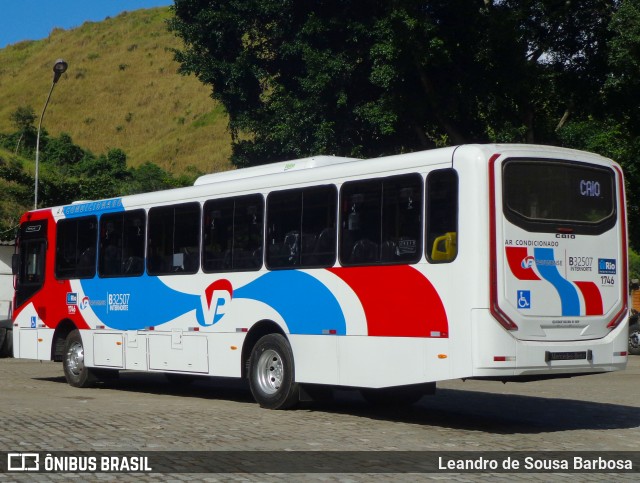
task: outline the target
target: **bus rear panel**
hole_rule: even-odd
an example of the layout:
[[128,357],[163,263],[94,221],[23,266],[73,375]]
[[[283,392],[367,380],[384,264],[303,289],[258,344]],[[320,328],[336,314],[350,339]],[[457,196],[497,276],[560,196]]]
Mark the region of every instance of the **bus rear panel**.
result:
[[[625,368],[627,354],[625,332],[627,313],[627,251],[623,173],[618,166],[599,158],[568,151],[563,158],[530,156],[531,154],[515,152],[506,156],[494,155],[489,162],[491,245],[490,314],[491,335],[482,340],[504,340],[504,345],[482,347],[475,375],[489,377],[531,379],[567,374],[599,372]],[[496,330],[495,320],[505,330]]]

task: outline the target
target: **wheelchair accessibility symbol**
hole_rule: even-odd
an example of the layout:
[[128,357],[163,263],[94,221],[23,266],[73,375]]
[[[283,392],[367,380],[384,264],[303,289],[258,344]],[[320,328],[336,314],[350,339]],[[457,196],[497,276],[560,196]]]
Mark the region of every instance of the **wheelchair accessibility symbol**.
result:
[[518,290],[517,293],[517,305],[519,309],[530,309],[531,307],[531,295],[529,290]]

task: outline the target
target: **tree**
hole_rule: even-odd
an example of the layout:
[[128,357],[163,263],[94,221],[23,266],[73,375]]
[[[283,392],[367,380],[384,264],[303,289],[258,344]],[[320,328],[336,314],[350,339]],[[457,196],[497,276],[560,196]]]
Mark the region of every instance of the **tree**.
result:
[[633,245],[640,247],[640,193],[640,175],[635,157],[640,143],[640,111],[637,93],[640,86],[640,0],[317,0],[175,0],[169,27],[184,40],[184,48],[174,52],[183,74],[194,74],[212,89],[212,97],[222,103],[229,115],[229,128],[232,135],[232,162],[239,167],[318,154],[370,157],[469,142],[531,142],[595,150],[621,162],[631,184],[629,210]]
[[118,148],[111,148],[108,152],[97,157],[85,155],[81,161],[76,167],[76,173],[89,177],[100,175],[107,175],[114,179],[123,181],[131,178],[131,173],[127,167],[127,156],[125,152]]
[[193,73],[212,88],[212,96],[226,107],[233,140],[233,162],[239,166],[264,163],[278,159],[322,153],[358,156],[373,156],[427,148],[443,142],[507,141],[554,142],[556,129],[577,110],[598,105],[598,94],[606,79],[608,24],[617,3],[610,0],[517,0],[354,1],[326,0],[308,2],[301,0],[176,0],[170,26],[185,42],[185,48],[175,54],[183,73]]
[[158,166],[150,162],[146,162],[138,167],[131,170],[131,180],[124,188],[124,194],[130,194],[162,190],[177,187],[171,175]]
[[17,228],[21,215],[31,207],[31,203],[33,190],[33,178],[24,172],[24,168],[21,162],[14,158],[5,159],[0,153],[0,240],[11,240],[15,239]]
[[21,106],[11,113],[10,119],[17,130],[19,134],[19,138],[16,144],[15,154],[17,154],[22,140],[26,137],[33,138],[34,141],[36,137],[36,131],[34,124],[36,117],[34,109],[30,106]]
[[71,136],[67,133],[61,133],[57,138],[41,137],[41,144],[44,144],[43,150],[43,161],[54,165],[66,172],[71,172],[75,166],[87,156],[93,156],[78,145],[73,143]]

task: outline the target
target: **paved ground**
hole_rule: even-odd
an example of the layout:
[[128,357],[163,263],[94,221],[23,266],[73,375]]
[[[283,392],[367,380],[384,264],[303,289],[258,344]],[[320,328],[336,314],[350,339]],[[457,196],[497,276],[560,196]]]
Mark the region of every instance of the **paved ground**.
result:
[[[58,363],[0,359],[0,451],[271,451],[289,450],[326,451],[479,451],[640,451],[640,356],[631,356],[627,371],[610,374],[521,384],[477,381],[453,381],[440,384],[437,395],[424,397],[417,405],[400,410],[371,408],[355,393],[340,391],[334,401],[308,403],[300,409],[289,411],[270,411],[259,408],[252,400],[248,389],[238,381],[212,380],[200,381],[188,387],[169,385],[161,374],[123,373],[119,380],[93,389],[78,389],[67,386]],[[174,481],[391,481],[435,478],[462,481],[476,481],[487,476],[470,474],[456,475],[336,475],[319,473],[306,475],[204,474],[170,475]],[[75,475],[50,474],[21,479],[12,474],[0,473],[0,483],[12,481],[67,481]],[[526,474],[502,475],[492,476],[509,482],[515,479],[568,480],[572,475]],[[104,474],[91,477],[100,480],[157,480],[159,475],[137,476]],[[603,474],[581,474],[579,480],[601,481],[613,479]],[[614,476],[616,480],[635,480],[638,473]],[[75,481],[86,480],[86,475],[76,476]]]

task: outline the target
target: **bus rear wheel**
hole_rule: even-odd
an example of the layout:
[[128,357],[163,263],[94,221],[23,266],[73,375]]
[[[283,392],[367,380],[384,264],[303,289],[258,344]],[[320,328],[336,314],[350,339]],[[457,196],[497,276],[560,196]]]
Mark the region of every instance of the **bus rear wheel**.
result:
[[84,354],[84,349],[81,336],[79,331],[76,329],[69,333],[65,341],[64,351],[63,366],[65,377],[68,383],[74,387],[84,388],[93,386],[96,381],[95,374],[85,365]]
[[269,409],[287,409],[296,405],[299,401],[299,386],[295,381],[293,353],[287,339],[279,334],[270,334],[259,339],[252,351],[249,366],[249,382],[252,395],[261,407]]

